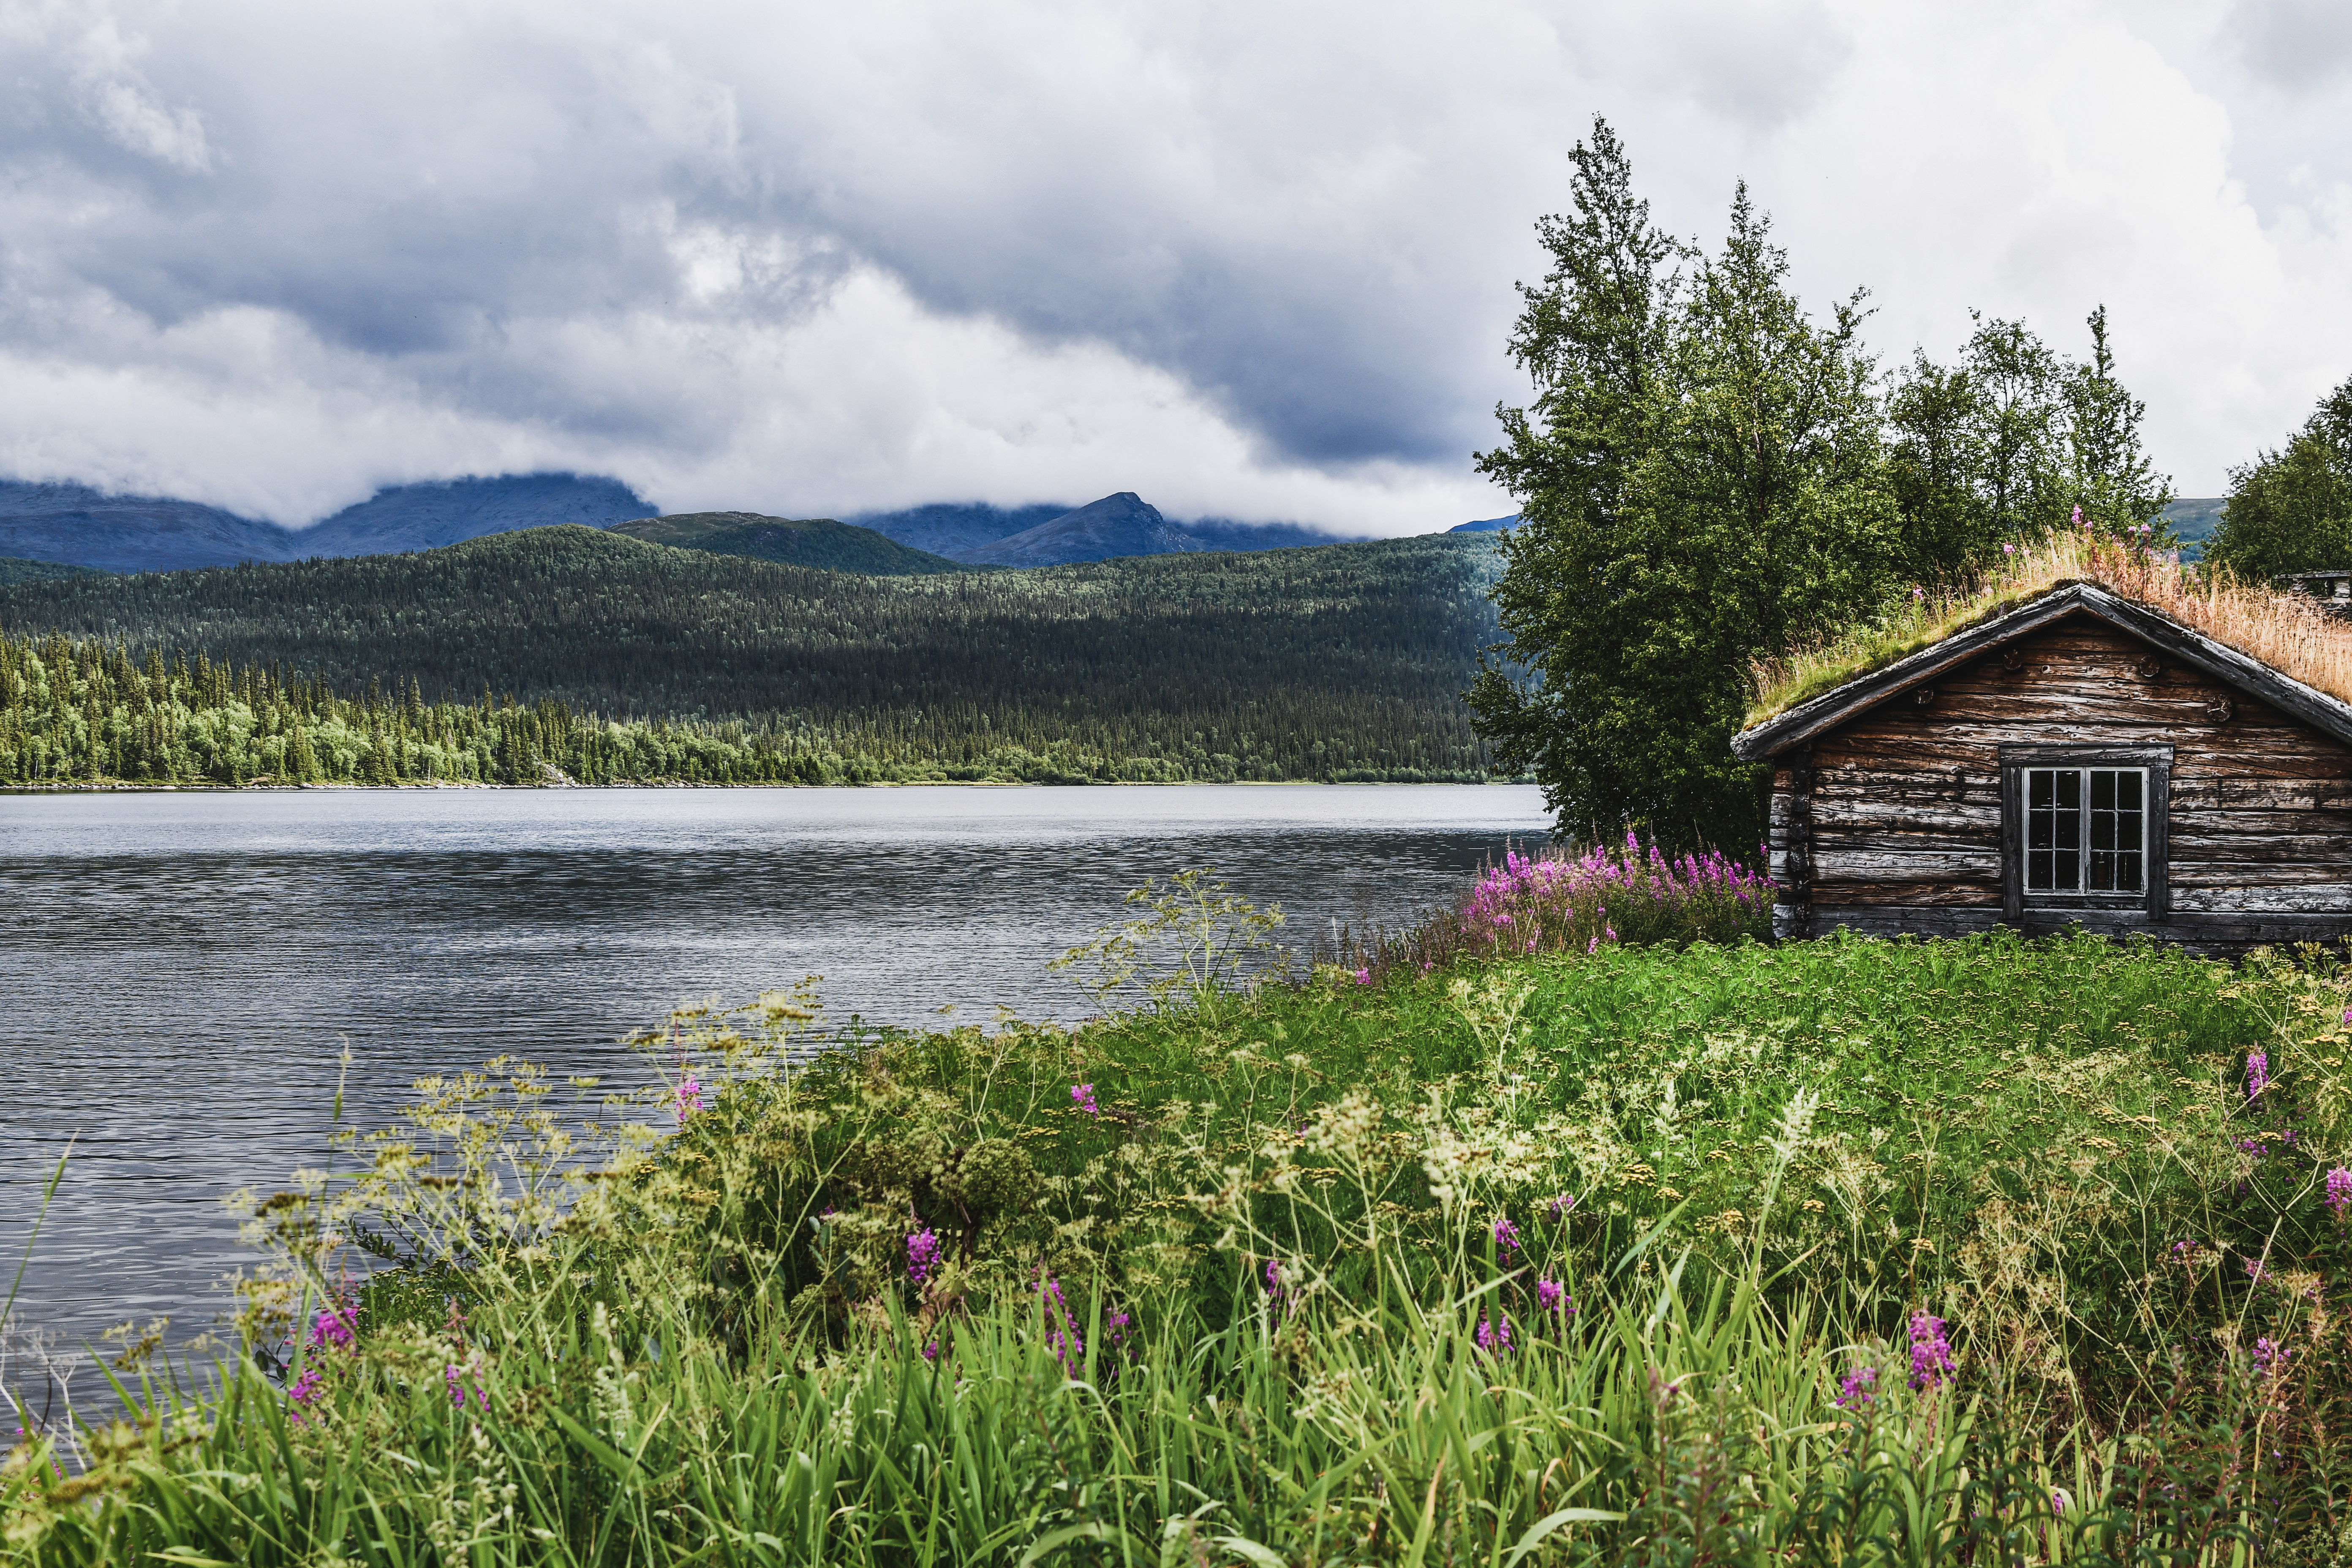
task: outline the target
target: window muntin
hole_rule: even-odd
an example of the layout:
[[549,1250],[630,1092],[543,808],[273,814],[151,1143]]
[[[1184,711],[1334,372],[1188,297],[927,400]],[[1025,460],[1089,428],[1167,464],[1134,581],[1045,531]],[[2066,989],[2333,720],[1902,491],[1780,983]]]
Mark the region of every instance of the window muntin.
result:
[[2026,768],[2025,890],[2030,894],[2060,897],[2141,892],[2144,889],[2147,849],[2147,770],[2137,768]]

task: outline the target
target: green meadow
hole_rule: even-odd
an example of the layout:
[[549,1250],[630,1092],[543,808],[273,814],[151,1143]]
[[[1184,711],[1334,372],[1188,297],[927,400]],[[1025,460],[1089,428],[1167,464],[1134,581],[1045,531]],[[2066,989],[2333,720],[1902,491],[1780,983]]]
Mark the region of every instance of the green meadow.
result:
[[1,1504],[8,1549],[36,1563],[2230,1563],[2340,1562],[2348,1541],[2341,1306],[2347,1261],[2347,978],[2318,952],[2223,963],[2098,940],[1590,943],[1567,928],[1536,950],[1240,978],[1268,921],[1194,879],[1074,960],[1116,1005],[1092,1021],[813,1038],[808,992],[685,1011],[639,1041],[662,1086],[617,1097],[509,1061],[420,1086],[404,1126],[353,1131],[340,1166],[245,1198],[261,1265],[243,1287],[243,1353],[186,1365],[135,1345],[119,1359],[132,1419],[28,1436],[8,1457]]

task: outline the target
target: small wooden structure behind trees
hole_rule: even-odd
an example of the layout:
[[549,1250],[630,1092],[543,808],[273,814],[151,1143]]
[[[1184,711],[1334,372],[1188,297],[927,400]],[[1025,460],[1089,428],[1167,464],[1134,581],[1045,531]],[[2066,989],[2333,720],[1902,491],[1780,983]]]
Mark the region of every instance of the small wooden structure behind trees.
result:
[[1739,758],[1773,763],[1769,864],[1782,889],[1775,926],[1783,937],[1831,933],[1958,935],[2007,926],[2039,935],[2075,924],[2110,935],[2140,931],[2205,952],[2352,934],[2352,707],[2159,612],[2089,582],[2068,583],[1742,731],[1732,744]]

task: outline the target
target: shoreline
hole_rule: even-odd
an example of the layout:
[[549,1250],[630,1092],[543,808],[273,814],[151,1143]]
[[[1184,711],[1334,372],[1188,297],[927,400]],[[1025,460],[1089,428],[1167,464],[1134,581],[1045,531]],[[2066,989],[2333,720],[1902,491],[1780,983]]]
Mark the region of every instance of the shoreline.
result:
[[572,782],[518,784],[462,781],[417,781],[381,784],[340,783],[298,784],[140,783],[104,781],[0,785],[0,795],[147,793],[231,794],[324,792],[506,791],[529,792],[677,790],[880,790],[911,788],[1002,789],[1188,788],[1192,787],[1304,788],[1456,788],[1533,784],[1532,780],[1490,778],[1479,780],[1433,781],[1201,780],[1153,781],[1118,780],[1053,783],[1013,780],[898,780],[855,784],[812,784],[774,782],[731,784],[688,781],[657,781],[584,784]]

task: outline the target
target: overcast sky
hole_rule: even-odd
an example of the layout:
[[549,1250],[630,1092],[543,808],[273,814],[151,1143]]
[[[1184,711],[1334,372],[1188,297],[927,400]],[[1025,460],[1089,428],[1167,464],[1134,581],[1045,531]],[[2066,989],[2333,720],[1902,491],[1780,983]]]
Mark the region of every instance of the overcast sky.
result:
[[1497,402],[1524,391],[1503,354],[1517,279],[1541,272],[1531,220],[1566,202],[1568,149],[1600,111],[1618,125],[1661,222],[1712,244],[1738,179],[1773,214],[1810,305],[1867,284],[1881,354],[1951,353],[1976,308],[2019,317],[2075,353],[2092,305],[2109,306],[2124,380],[2147,402],[2153,455],[2186,495],[2221,494],[2228,467],[2280,440],[2352,366],[2352,7],[2338,1],[1522,4],[923,4],[434,3],[0,4],[0,474],[184,496],[297,524],[404,480],[558,468],[616,475],[668,510],[729,508],[814,516],[951,499],[1024,503],[1136,489],[1168,511],[1410,533],[1512,510],[1470,471]]

